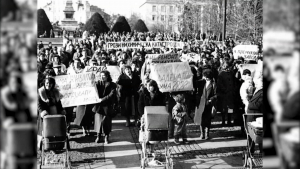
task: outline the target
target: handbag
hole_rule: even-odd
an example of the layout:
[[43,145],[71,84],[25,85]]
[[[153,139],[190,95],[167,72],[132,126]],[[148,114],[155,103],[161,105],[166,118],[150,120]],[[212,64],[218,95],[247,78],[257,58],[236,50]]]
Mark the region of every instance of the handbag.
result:
[[216,108],[213,106],[212,105],[211,117],[214,118],[216,116],[217,112]]
[[116,115],[120,113],[120,107],[116,104],[114,104],[111,106],[111,110],[108,116],[112,118],[116,117]]

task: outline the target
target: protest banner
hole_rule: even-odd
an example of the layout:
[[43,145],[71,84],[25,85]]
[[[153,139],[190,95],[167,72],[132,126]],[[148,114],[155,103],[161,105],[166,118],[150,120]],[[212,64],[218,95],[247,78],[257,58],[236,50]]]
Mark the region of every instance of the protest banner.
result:
[[159,90],[162,92],[167,92],[184,91],[188,91],[193,90],[193,82],[192,84],[193,75],[191,71],[191,69],[187,62],[173,62],[175,63],[155,64],[150,65],[150,66],[151,71],[150,78],[154,80],[158,83]]
[[196,53],[188,53],[186,54],[182,54],[182,56],[180,58],[181,61],[186,62],[194,61],[195,62],[200,61],[200,55]]
[[146,63],[164,63],[177,62],[181,62],[177,53],[170,53],[168,54],[146,54],[145,59],[146,57]]
[[119,66],[105,66],[107,67],[103,66],[86,66],[85,68],[85,72],[93,72],[95,75],[95,81],[101,80],[100,79],[100,72],[104,70],[105,70],[109,71],[113,82],[116,82],[121,73]]
[[171,41],[136,41],[134,42],[106,42],[106,44],[107,50],[112,49],[121,49],[128,48],[126,49],[133,48],[140,48],[144,47],[145,49],[158,48],[164,48],[162,47],[171,48],[176,48],[183,49],[184,44],[183,42]]
[[91,72],[87,73],[83,73],[74,75],[68,75],[56,76],[55,78],[57,90],[58,89],[62,95],[61,102],[63,107],[68,107],[82,105],[92,104],[97,103],[99,102],[99,98],[94,84],[95,79],[95,75]]
[[246,60],[255,60],[258,56],[258,52],[259,50],[257,45],[237,45],[237,46],[233,48],[233,53],[234,59],[238,59],[238,57],[242,57]]

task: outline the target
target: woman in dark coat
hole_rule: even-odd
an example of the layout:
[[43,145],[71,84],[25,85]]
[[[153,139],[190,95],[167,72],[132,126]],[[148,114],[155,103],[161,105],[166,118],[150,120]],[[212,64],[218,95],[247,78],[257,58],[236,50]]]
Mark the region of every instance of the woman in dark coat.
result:
[[[65,115],[66,113],[62,106],[60,98],[60,94],[58,90],[55,87],[55,79],[51,77],[49,77],[45,79],[44,84],[38,91],[39,96],[38,101],[38,117],[37,121],[38,129],[38,143],[39,143],[40,143],[42,135],[42,129],[43,125],[42,122],[42,118],[47,115],[50,115],[61,114]],[[41,144],[38,144],[38,147],[39,145]]]
[[232,112],[230,113],[229,114],[228,109],[234,109],[235,92],[235,79],[234,74],[230,67],[231,67],[229,61],[225,61],[222,67],[222,69],[220,73],[219,73],[217,86],[218,104],[218,111],[221,111],[222,115],[222,125],[225,125],[225,116],[227,113],[227,125],[231,125],[231,116]]
[[151,80],[146,84],[147,86],[147,90],[143,90],[140,94],[138,102],[138,109],[141,116],[144,114],[144,110],[145,106],[165,106],[165,99],[164,94],[160,92],[157,84],[156,81],[152,80]]
[[[197,90],[197,104],[198,106],[199,104],[199,109],[203,109],[204,110],[202,116],[201,120],[200,133],[200,139],[208,139],[209,137],[209,133],[211,125],[212,111],[213,105],[214,107],[217,99],[216,90],[217,92],[217,87],[215,82],[213,79],[213,72],[210,70],[205,70],[203,73],[203,79],[199,80],[198,82],[196,92]],[[201,99],[204,99],[203,104],[204,105],[200,104]],[[205,108],[200,108],[200,106],[202,106]]]
[[123,70],[124,70],[124,74],[122,74],[118,77],[117,83],[119,86],[119,90],[120,96],[119,101],[122,109],[122,113],[126,118],[126,126],[128,127],[130,124],[130,116],[134,116],[135,118],[135,123],[136,123],[139,116],[137,108],[138,96],[138,92],[141,81],[139,77],[132,73],[131,67],[129,66],[125,66]]
[[112,79],[109,72],[107,71],[102,71],[100,74],[101,81],[96,81],[96,86],[100,100],[100,102],[96,104],[93,108],[93,112],[95,112],[94,130],[97,132],[97,137],[95,141],[98,144],[101,140],[101,135],[103,134],[105,135],[104,140],[107,145],[109,142],[109,135],[111,131],[112,127],[112,119],[111,115],[113,110],[113,105],[117,102],[116,89],[116,84],[112,82]]

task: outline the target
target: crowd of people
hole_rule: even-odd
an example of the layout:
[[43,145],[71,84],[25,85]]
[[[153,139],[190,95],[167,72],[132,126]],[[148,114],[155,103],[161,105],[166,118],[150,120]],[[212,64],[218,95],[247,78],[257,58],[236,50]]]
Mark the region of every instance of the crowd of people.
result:
[[[192,117],[195,123],[200,125],[200,139],[209,139],[211,120],[216,112],[222,112],[222,125],[232,125],[232,120],[237,125],[241,125],[241,134],[244,130],[242,115],[247,112],[262,113],[262,69],[258,71],[258,75],[253,81],[251,71],[247,69],[240,72],[240,64],[257,64],[262,66],[262,56],[258,57],[254,60],[245,60],[241,57],[235,60],[232,49],[236,44],[233,38],[229,38],[221,44],[215,44],[211,37],[199,36],[204,42],[199,44],[196,40],[190,41],[191,37],[179,36],[175,34],[141,33],[134,32],[125,34],[112,32],[114,33],[102,34],[98,37],[93,34],[83,33],[83,39],[70,39],[61,47],[53,46],[51,42],[44,45],[42,41],[38,43],[38,86],[43,92],[39,92],[39,101],[38,108],[40,123],[46,114],[65,114],[69,125],[72,120],[72,114],[76,112],[75,124],[82,127],[84,135],[90,135],[89,128],[94,123],[94,129],[97,133],[96,142],[104,141],[108,144],[112,124],[113,112],[119,110],[126,120],[126,126],[140,126],[145,106],[166,106],[170,115],[169,121],[170,125],[169,138],[175,138],[175,143],[179,144],[179,137],[183,137],[183,142],[187,142],[186,124],[187,118]],[[191,52],[197,53],[200,57],[197,62],[191,61],[189,63],[193,77],[194,90],[190,91],[161,93],[159,89],[157,82],[150,78],[151,70],[142,71],[143,64],[145,63],[147,54],[157,54],[176,53],[181,56]],[[96,83],[100,103],[86,105],[80,105],[73,107],[62,108],[55,86],[54,76],[79,74],[85,72],[85,66],[107,66],[109,65],[119,66],[121,73],[117,81],[113,82],[109,71],[102,71],[99,76],[101,80]],[[186,43],[183,49],[165,47],[148,49],[144,48],[106,49],[106,44],[110,41],[118,42],[131,41],[182,41]],[[232,119],[232,114],[236,114],[237,119]],[[130,122],[133,117],[134,123]]]

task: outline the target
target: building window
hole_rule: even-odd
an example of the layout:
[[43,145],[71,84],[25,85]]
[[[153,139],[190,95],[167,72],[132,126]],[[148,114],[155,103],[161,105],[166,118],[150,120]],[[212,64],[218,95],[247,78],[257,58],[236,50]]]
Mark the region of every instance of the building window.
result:
[[161,6],[161,12],[165,12],[165,6]]
[[173,6],[170,6],[169,10],[170,9],[169,11],[172,13],[174,12],[173,9],[174,11]]
[[170,15],[169,17],[169,21],[172,22],[173,22],[173,15]]
[[155,15],[152,15],[152,20],[155,21]]
[[152,12],[156,12],[156,6],[154,4],[152,7]]
[[161,15],[161,21],[164,21],[165,16],[163,15]]

